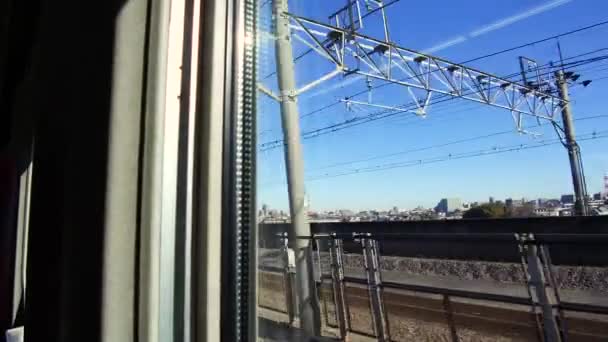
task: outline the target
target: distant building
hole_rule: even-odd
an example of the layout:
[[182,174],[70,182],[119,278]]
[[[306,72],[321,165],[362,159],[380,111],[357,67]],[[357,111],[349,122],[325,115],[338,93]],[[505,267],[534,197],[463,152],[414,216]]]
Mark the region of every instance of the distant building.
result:
[[538,208],[539,206],[539,204],[537,200],[530,200],[532,201],[528,201],[524,204],[532,208]]
[[466,211],[470,209],[475,207],[480,206],[480,203],[476,201],[472,202],[464,202],[462,203],[462,207],[458,210],[465,211]]
[[268,216],[272,218],[276,218],[280,217],[279,211],[275,209],[270,209],[267,214]]
[[515,200],[511,198],[509,198],[505,200],[505,204],[508,208],[519,207],[523,206],[524,202],[525,201],[521,199],[519,200]]
[[494,204],[494,197],[490,196],[489,198],[489,202],[490,204]]
[[546,199],[548,200],[543,200],[542,204],[539,205],[542,207],[548,207],[553,208],[562,206],[561,205],[561,203],[559,199]]
[[344,209],[343,210],[339,210],[339,215],[343,217],[350,217],[355,216],[354,212],[352,210]]
[[424,208],[420,206],[418,206],[410,211],[411,214],[421,214],[427,212],[427,209]]
[[560,202],[563,204],[573,204],[574,202],[574,195],[570,194],[565,194],[567,195],[562,195],[561,198]]
[[435,211],[439,213],[451,213],[457,210],[462,210],[462,201],[458,198],[444,198],[439,201],[439,202],[435,208]]
[[593,200],[598,201],[598,200],[602,200],[602,193],[597,193],[593,195]]
[[535,216],[560,216],[560,210],[556,208],[548,208],[542,207],[544,208],[538,208],[534,209],[534,212]]
[[537,202],[538,207],[544,207],[548,205],[551,200],[549,199],[543,198],[539,198],[538,197]]

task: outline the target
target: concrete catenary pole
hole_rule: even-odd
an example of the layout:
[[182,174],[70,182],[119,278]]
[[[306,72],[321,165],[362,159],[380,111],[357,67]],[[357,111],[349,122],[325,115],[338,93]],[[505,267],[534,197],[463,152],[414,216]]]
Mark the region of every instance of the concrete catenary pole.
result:
[[302,148],[300,139],[299,114],[297,103],[297,92],[292,48],[289,23],[289,17],[285,14],[288,10],[287,0],[274,0],[274,10],[276,33],[276,64],[281,103],[281,111],[283,132],[285,144],[285,159],[287,174],[291,223],[288,234],[290,247],[294,250],[296,267],[296,281],[297,297],[299,305],[299,316],[301,328],[309,335],[318,336],[320,332],[320,316],[315,284],[313,275],[312,260],[311,239],[297,238],[311,236],[311,229],[306,217],[305,202],[304,175]]
[[555,73],[558,89],[560,96],[563,101],[562,108],[562,118],[565,137],[570,163],[575,195],[575,214],[578,216],[587,216],[587,194],[582,166],[582,162],[580,153],[580,149],[576,141],[571,110],[569,100],[568,86],[563,71],[560,70]]

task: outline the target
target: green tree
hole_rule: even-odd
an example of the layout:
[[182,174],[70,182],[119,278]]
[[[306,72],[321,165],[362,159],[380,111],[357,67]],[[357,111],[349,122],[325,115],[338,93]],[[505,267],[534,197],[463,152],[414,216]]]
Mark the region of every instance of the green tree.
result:
[[493,203],[494,204],[487,203],[470,209],[464,213],[463,218],[500,218],[506,216],[506,211],[504,206],[499,204]]
[[534,206],[533,206],[529,204],[524,204],[523,206],[511,208],[508,210],[507,215],[509,217],[532,217],[536,216],[534,212]]

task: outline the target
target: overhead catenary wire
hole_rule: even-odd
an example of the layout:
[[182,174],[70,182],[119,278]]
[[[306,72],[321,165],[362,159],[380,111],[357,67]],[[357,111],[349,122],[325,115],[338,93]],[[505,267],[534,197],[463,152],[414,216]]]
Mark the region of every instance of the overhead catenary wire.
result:
[[[425,151],[438,148],[469,142],[475,141],[497,136],[513,133],[513,130],[503,130],[505,131],[500,131],[468,138],[464,138],[438,144],[412,148],[406,150],[379,155],[361,159],[339,162],[311,169],[310,171],[320,170],[362,163],[369,161],[388,158],[412,153]],[[580,117],[573,120],[574,121],[584,121],[602,118],[608,118],[608,114],[598,115]],[[550,125],[548,122],[532,127],[535,128]]]
[[[362,117],[358,117],[312,130],[307,131],[302,133],[302,139],[308,139],[363,124],[407,112],[411,110],[415,109],[415,104],[411,101],[410,103],[399,106],[404,108],[400,110],[381,110]],[[564,65],[573,67],[608,59],[608,55],[604,55],[604,56],[566,63]],[[277,140],[265,142],[260,145],[261,151],[265,151],[282,146],[284,141],[281,139],[277,139]],[[446,102],[455,99],[449,95],[443,94],[436,99],[437,100],[431,101],[430,105]],[[518,72],[511,75],[504,76],[504,78],[511,78],[520,74]],[[553,71],[548,71],[539,75],[542,76],[552,74]],[[495,89],[500,86],[493,86],[488,89]],[[471,92],[464,94],[467,95],[473,94],[475,92]],[[405,107],[409,105],[411,107]]]
[[[366,118],[363,117],[346,120],[340,123],[335,124],[306,132],[302,133],[306,140],[306,134],[310,134],[313,136],[318,136],[327,133],[320,133],[320,131],[327,130],[329,129],[328,133],[334,132],[336,127],[340,125],[348,125],[344,128],[352,127],[357,125],[351,125],[353,120],[361,120]],[[608,55],[563,64],[566,66],[573,67],[608,59]],[[275,148],[281,145],[282,139],[277,139],[277,140],[265,142],[259,145],[265,150]],[[435,100],[430,103],[432,105],[454,99],[456,99],[446,94],[441,94]],[[404,110],[393,112],[394,115],[403,113],[415,108],[415,102],[410,102],[397,107],[404,107]],[[367,116],[377,116],[388,112],[391,110],[384,110],[373,113]],[[506,78],[511,78],[520,74],[518,73],[515,73],[508,75],[502,77]],[[549,71],[539,75],[542,76],[552,74],[553,71]],[[572,56],[564,60],[575,58],[577,56]],[[489,88],[492,89],[496,89],[497,85]],[[464,95],[474,94],[470,92]],[[407,108],[404,106],[411,106],[411,108]],[[385,117],[378,117],[378,120]],[[440,100],[445,98],[449,98],[446,100]],[[376,120],[370,120],[365,122],[367,122]],[[558,65],[553,67],[559,67]],[[338,103],[342,103],[339,100]],[[584,55],[589,53],[585,53]]]
[[[351,175],[383,171],[392,169],[412,167],[420,166],[463,159],[476,158],[499,154],[535,149],[549,146],[558,145],[562,143],[560,139],[555,139],[547,140],[534,143],[510,145],[508,146],[496,146],[488,149],[465,152],[454,154],[450,154],[422,159],[415,159],[401,162],[400,164],[394,163],[377,165],[374,167],[363,168],[359,169],[333,173],[333,174],[328,173],[321,175],[314,175],[306,180],[309,181],[315,181]],[[608,131],[596,131],[580,135],[577,141],[581,142],[608,138]],[[261,186],[280,185],[285,182],[271,182],[269,183],[261,184]]]
[[[328,104],[301,115],[301,118],[305,118],[328,109],[337,106],[343,102],[339,100]],[[608,50],[608,48],[600,48],[594,50],[572,56],[563,59],[564,61],[569,60],[580,57],[589,55]],[[360,95],[364,94],[371,90],[384,86],[392,84],[393,83],[387,82],[374,87],[374,86],[365,90],[351,95],[345,98],[353,98]],[[538,67],[537,70],[543,70],[547,68],[551,68],[551,69],[560,67],[560,65],[554,65],[551,61]],[[262,146],[266,146],[269,144],[275,144],[281,141],[279,139],[274,141],[265,142],[259,145]],[[511,78],[521,74],[517,72],[507,75],[503,76],[503,78]],[[439,96],[439,99],[449,97],[449,95],[443,94]],[[414,101],[409,103],[400,105],[403,106],[410,105],[414,105]],[[434,105],[434,102],[430,103]]]
[[[578,69],[579,67],[587,64],[588,63],[600,62],[605,59],[608,59],[608,55],[604,56],[601,56],[597,59],[585,60],[585,63],[579,63],[573,67],[569,67],[567,71],[572,71],[578,73],[586,73],[591,71],[598,72],[608,70],[608,63],[602,63],[599,65],[590,68]],[[594,53],[601,51],[608,50],[608,48],[603,48],[592,51],[567,58],[565,60]],[[542,77],[552,73],[553,73],[553,70],[538,75]],[[436,111],[436,106],[432,113],[436,114],[443,114],[443,111]],[[519,74],[520,73],[516,73],[509,75],[503,77],[510,78]],[[580,83],[576,83],[572,85],[572,87],[577,86],[582,84]],[[560,67],[552,64],[551,68],[555,68]],[[448,95],[442,94],[441,98],[448,97]],[[476,103],[469,103],[468,105],[476,106]],[[539,67],[538,70],[546,69],[546,67]],[[415,119],[416,117],[411,116],[407,118]],[[410,103],[408,104],[412,105],[415,103]],[[549,65],[553,63],[546,63]],[[585,79],[589,79],[586,76]]]
[[587,68],[577,69],[573,69],[578,73],[586,73],[592,71],[598,72],[606,70],[608,70],[608,63],[602,63],[595,66]]
[[[342,103],[342,101],[336,101],[301,115],[301,119],[325,110]],[[390,82],[386,82],[381,84],[356,93],[345,97],[345,98],[350,99],[359,96],[368,92],[367,91],[394,84]],[[570,57],[563,59],[568,60],[603,51],[608,50],[608,48],[603,48]],[[543,70],[547,68],[557,68],[562,66],[560,65],[555,65],[550,62],[545,64],[538,67],[538,70]],[[521,74],[517,72],[507,75],[501,77],[505,78],[512,78]],[[441,97],[445,97],[450,96],[442,93]],[[402,80],[407,80],[411,79],[411,77]]]
[[[425,165],[454,160],[465,159],[505,153],[510,152],[526,150],[561,144],[561,140],[557,138],[532,143],[503,146],[497,146],[487,149],[445,155],[423,159],[417,159],[398,162],[387,164],[381,164],[369,167],[341,172],[337,172],[333,174],[328,173],[323,175],[312,176],[308,181],[313,181],[322,179],[339,177],[349,175],[383,171],[393,169]],[[578,142],[591,140],[608,138],[608,131],[599,131],[579,135]]]
[[[574,34],[595,28],[601,26],[608,24],[608,20],[565,32],[555,35],[530,42],[491,53],[473,58],[459,63],[457,64],[464,64],[495,56],[520,49],[526,47]],[[298,60],[307,55],[313,51],[313,49],[308,49],[296,57],[295,60]],[[277,72],[272,72],[261,79],[266,79],[274,75]],[[301,115],[301,117],[305,117],[313,114],[318,111],[312,112]],[[371,89],[379,88],[387,84],[383,84],[377,86]],[[359,94],[353,95],[353,97],[359,95]],[[329,108],[333,105],[329,105],[328,108]]]
[[[371,121],[369,115],[367,120],[361,120],[361,122],[353,122],[353,120],[348,120],[343,123],[342,128],[335,125],[330,126],[320,129],[326,132],[334,132],[338,130],[354,126]],[[573,67],[576,66],[581,65],[584,63],[588,63],[598,61],[597,57],[596,59],[585,61],[578,61],[571,64]],[[305,135],[312,133],[309,137],[319,136],[323,131],[313,131],[305,132],[304,136]],[[562,59],[560,65],[562,69],[566,66]],[[384,114],[385,112],[379,115],[383,117],[389,116]],[[381,86],[390,84],[389,83],[381,84]],[[372,114],[372,116],[376,116],[378,114]],[[369,91],[367,90],[362,93]],[[483,56],[480,58],[484,58]],[[552,68],[552,66],[549,67]],[[560,142],[561,144],[561,139]]]
[[[583,27],[534,41],[526,43],[477,57],[458,63],[459,64],[464,64],[495,56],[544,42],[563,37],[588,30],[608,24],[608,20]],[[340,104],[340,101],[329,104],[323,107],[301,115],[302,118],[306,117]],[[372,87],[372,90],[380,88],[390,84],[392,84],[387,82]],[[368,90],[361,91],[349,96],[349,98],[358,96],[367,92]],[[411,79],[411,77],[402,80],[406,80]]]
[[[341,104],[343,102],[339,100],[328,104],[321,107],[308,112],[301,115],[301,118],[305,118],[326,110]],[[353,98],[359,96],[368,92],[368,91],[393,84],[394,83],[387,82],[376,86],[372,86],[371,88],[346,96],[346,98]],[[608,48],[602,48],[593,51],[574,56],[569,57],[563,60],[567,60],[595,53],[606,50],[608,50]],[[546,63],[540,67],[546,68],[548,67],[553,68],[559,67],[556,65],[552,65],[552,63]],[[508,75],[502,77],[504,78],[508,78],[519,75],[521,73],[515,73]],[[441,97],[447,97],[448,95],[443,94]],[[406,80],[410,78],[406,78]]]
[[[419,117],[413,116],[398,117],[391,115],[395,121],[388,121],[382,122],[385,124],[390,122],[395,124],[409,127],[417,125],[420,125],[436,123],[436,118],[444,118],[449,115],[452,119],[453,114],[463,113],[475,108],[475,103],[469,102],[471,103],[461,103],[455,108],[452,106],[445,106],[440,108],[436,106],[433,111],[432,120],[429,117],[421,121]],[[270,146],[265,148],[261,148],[260,152],[268,151],[281,146]],[[307,140],[317,136],[313,136],[303,138]],[[449,120],[441,120],[440,123],[445,122]],[[383,118],[379,118],[378,120],[371,120],[374,121],[378,121]],[[400,114],[404,112],[400,112],[395,114]],[[318,136],[324,135],[322,133]],[[440,106],[444,104],[439,104]]]
[[608,79],[608,76],[604,77],[598,78],[597,79],[593,79],[594,82],[601,81],[599,80],[604,80]]
[[[382,8],[385,8],[396,3],[400,1],[401,0],[394,0],[390,2],[381,7],[379,7],[361,16],[361,19],[364,19],[373,14],[377,12]],[[309,48],[294,58],[294,62],[296,62],[309,54],[315,50],[313,48]],[[276,75],[276,71],[269,73],[263,77],[262,76],[262,80],[265,80],[275,75]],[[329,40],[325,39],[322,43],[325,44]],[[270,2],[273,0],[269,0],[266,2]],[[356,22],[360,21],[357,18]],[[265,4],[261,5],[264,6]]]
[[471,59],[461,63],[463,64],[495,56],[501,54],[513,51],[529,46],[549,41],[584,31],[591,29],[608,24],[608,20],[600,22],[594,24],[583,27],[545,38],[513,47],[502,50]]

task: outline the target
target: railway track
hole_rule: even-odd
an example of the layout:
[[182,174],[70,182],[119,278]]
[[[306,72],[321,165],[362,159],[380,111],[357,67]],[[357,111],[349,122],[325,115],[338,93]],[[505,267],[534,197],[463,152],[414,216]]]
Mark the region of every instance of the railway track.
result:
[[[389,323],[392,341],[540,341],[534,316],[524,297],[510,302],[474,298],[463,291],[453,291],[437,289],[431,291],[422,287],[393,284],[385,284],[383,299]],[[565,310],[568,326],[568,342],[589,341],[608,341],[608,319],[592,310],[603,312],[601,307],[596,308],[586,305],[590,312],[581,312],[573,303],[570,310]],[[366,336],[374,336],[370,311],[368,291],[365,282],[352,277],[346,281],[346,299],[350,313],[351,331],[355,334]],[[285,291],[282,273],[265,270],[260,273],[260,305],[278,311],[286,312]],[[337,327],[334,311],[331,283],[325,280],[319,285],[323,319],[327,327]],[[494,299],[507,299],[508,296],[498,297]]]

